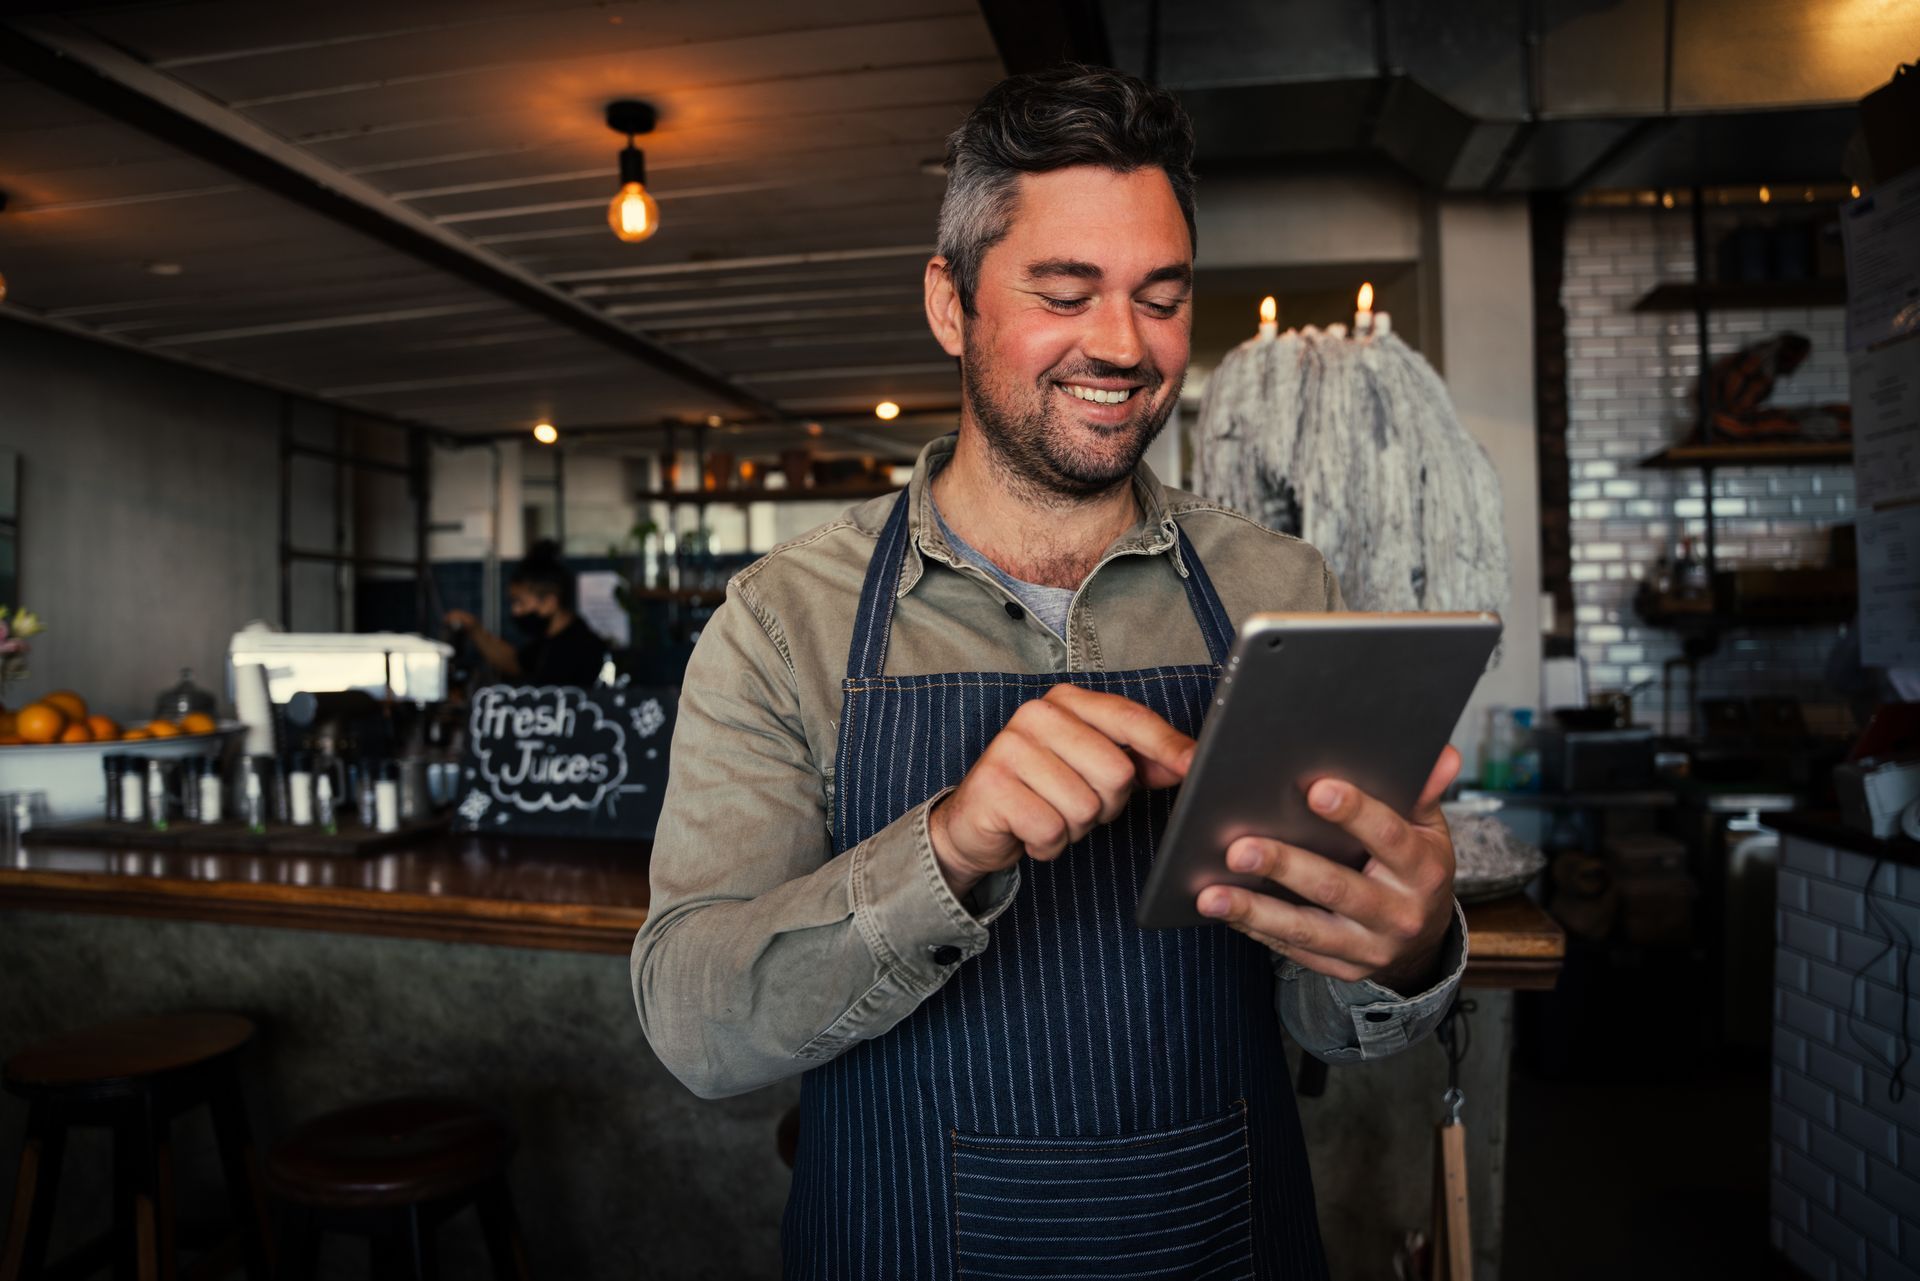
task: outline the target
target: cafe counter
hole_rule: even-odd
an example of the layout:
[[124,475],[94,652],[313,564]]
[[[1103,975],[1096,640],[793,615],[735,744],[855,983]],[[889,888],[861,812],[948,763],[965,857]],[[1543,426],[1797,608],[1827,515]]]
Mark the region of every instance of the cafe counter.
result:
[[[356,859],[31,843],[0,868],[0,1055],[59,1030],[109,1018],[179,1009],[234,1009],[262,1026],[246,1075],[257,1133],[270,1139],[309,1115],[357,1101],[405,1093],[446,1092],[491,1102],[513,1118],[521,1134],[512,1180],[531,1255],[542,1275],[746,1278],[777,1275],[778,1225],[789,1176],[776,1150],[777,1125],[798,1096],[795,1082],[716,1102],[699,1101],[669,1075],[648,1050],[633,1009],[625,959],[648,910],[647,846],[445,835],[402,849]],[[1334,1070],[1324,1097],[1301,1099],[1331,1255],[1372,1272],[1386,1219],[1425,1220],[1427,1150],[1445,1064],[1431,1045],[1394,1059]],[[1564,944],[1559,928],[1525,897],[1469,907],[1476,1055],[1467,1068],[1470,1125],[1481,1115],[1475,1173],[1481,1254],[1496,1250],[1511,989],[1552,986]],[[95,1230],[79,1207],[108,1196],[108,1155],[74,1146],[54,1250]],[[182,1139],[183,1213],[218,1199],[215,1160]],[[451,1222],[441,1238],[449,1275],[480,1274],[479,1234]],[[0,1103],[0,1198],[8,1198],[24,1109]],[[323,1276],[351,1276],[361,1264],[344,1249],[323,1261]]]

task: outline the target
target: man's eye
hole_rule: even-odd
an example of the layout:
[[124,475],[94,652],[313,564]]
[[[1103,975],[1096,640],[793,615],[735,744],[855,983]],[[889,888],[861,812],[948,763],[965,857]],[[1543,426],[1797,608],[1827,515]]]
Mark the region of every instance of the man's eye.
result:
[[1178,314],[1184,304],[1184,300],[1179,300],[1172,302],[1157,302],[1148,300],[1142,303],[1152,315],[1161,318],[1170,318]]
[[1081,308],[1088,300],[1084,298],[1062,298],[1042,295],[1043,301],[1051,308],[1062,311],[1069,311]]

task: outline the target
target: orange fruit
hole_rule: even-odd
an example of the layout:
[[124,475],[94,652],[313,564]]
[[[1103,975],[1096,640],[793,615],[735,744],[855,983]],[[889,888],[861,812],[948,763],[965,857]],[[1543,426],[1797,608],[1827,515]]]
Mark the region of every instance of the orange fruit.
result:
[[143,727],[136,727],[125,730],[120,737],[120,741],[135,741],[152,739],[154,735],[147,729]]
[[60,736],[59,741],[65,743],[85,743],[94,741],[95,737],[91,730],[85,722],[78,721],[66,727]]
[[212,715],[202,712],[191,712],[180,718],[178,725],[186,734],[203,734],[216,732],[217,724]]
[[60,710],[70,722],[78,722],[86,720],[88,716],[88,709],[84,700],[76,693],[70,690],[61,690],[46,695],[39,701]]
[[57,741],[66,727],[68,717],[58,708],[41,702],[32,704],[20,711],[17,718],[16,731],[24,741],[34,743],[49,743]]
[[120,735],[120,727],[111,718],[98,714],[87,717],[87,725],[96,741],[110,741],[118,739]]
[[156,738],[167,738],[179,736],[182,732],[179,726],[170,721],[157,719],[147,723],[145,727],[148,736]]

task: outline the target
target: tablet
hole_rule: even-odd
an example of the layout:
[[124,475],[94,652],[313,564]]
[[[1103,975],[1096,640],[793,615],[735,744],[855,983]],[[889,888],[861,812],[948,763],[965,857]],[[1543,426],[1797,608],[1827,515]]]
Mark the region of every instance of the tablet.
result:
[[1263,877],[1229,871],[1224,854],[1233,840],[1250,835],[1278,839],[1360,868],[1369,856],[1358,841],[1307,808],[1305,786],[1321,777],[1341,778],[1407,816],[1459,720],[1501,634],[1501,620],[1493,613],[1365,614],[1353,613],[1269,614],[1250,616],[1239,632],[1139,901],[1136,920],[1144,928],[1171,928],[1207,923],[1194,904],[1200,891],[1210,884],[1234,884],[1300,902],[1296,895]]

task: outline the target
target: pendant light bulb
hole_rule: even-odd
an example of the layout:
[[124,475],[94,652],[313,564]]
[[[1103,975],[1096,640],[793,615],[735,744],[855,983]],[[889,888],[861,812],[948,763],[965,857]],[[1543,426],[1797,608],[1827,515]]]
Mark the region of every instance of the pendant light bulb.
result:
[[657,231],[659,223],[659,207],[642,182],[631,181],[623,184],[609,206],[609,224],[615,235],[624,242],[635,243],[648,239]]
[[610,103],[607,112],[607,123],[611,128],[627,137],[627,144],[620,154],[619,168],[621,185],[607,209],[609,225],[618,240],[637,244],[653,236],[658,231],[660,215],[656,200],[646,189],[645,161],[643,152],[633,143],[634,136],[652,131],[656,114],[648,104],[632,101]]

